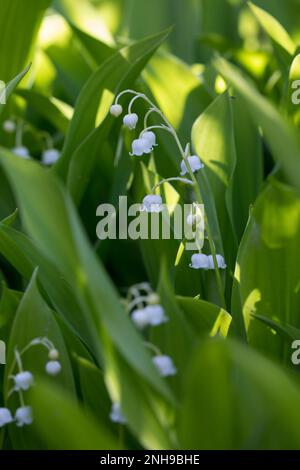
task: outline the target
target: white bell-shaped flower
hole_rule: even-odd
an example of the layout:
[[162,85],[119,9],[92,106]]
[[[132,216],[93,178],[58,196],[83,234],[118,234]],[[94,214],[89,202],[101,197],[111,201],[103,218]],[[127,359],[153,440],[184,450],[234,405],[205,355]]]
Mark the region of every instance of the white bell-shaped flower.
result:
[[43,152],[42,155],[42,161],[45,165],[49,165],[53,164],[58,160],[60,156],[60,152],[56,149],[52,148],[53,149],[48,149]]
[[61,366],[60,362],[56,360],[51,360],[46,363],[45,369],[48,374],[54,376],[60,373],[62,367]]
[[131,114],[126,114],[123,119],[123,123],[127,128],[131,130],[135,129],[136,125],[138,121],[138,117],[137,114],[133,113],[129,113]]
[[133,322],[137,328],[142,329],[148,326],[148,314],[145,308],[141,308],[143,309],[137,309],[132,312],[131,317],[131,318]]
[[13,153],[18,156],[24,159],[29,159],[29,150],[24,146],[17,146],[19,147],[14,147],[12,150]]
[[115,117],[117,117],[121,115],[123,110],[122,106],[119,104],[113,104],[112,106],[111,104],[110,110],[110,114],[114,116]]
[[162,377],[172,376],[176,374],[177,370],[172,360],[169,356],[165,355],[157,355],[152,358],[152,360],[157,369],[159,373]]
[[1,409],[0,407],[0,428],[5,425],[10,423],[13,422],[13,418],[9,409],[7,408],[2,407]]
[[22,371],[24,372],[20,372],[14,376],[15,388],[15,390],[28,390],[33,383],[34,382],[33,375],[28,371]]
[[127,421],[123,414],[122,415],[121,407],[119,403],[113,403],[112,406],[111,411],[109,416],[111,421],[115,423],[125,424]]
[[32,410],[30,406],[22,406],[24,407],[19,407],[16,411],[15,418],[17,427],[21,427],[25,425],[29,425],[32,424],[33,420],[32,414]]
[[56,349],[52,349],[50,350],[48,355],[49,359],[53,360],[57,360],[59,357],[59,351]]
[[193,254],[191,258],[191,262],[189,266],[194,269],[206,269],[204,270],[210,269],[210,265],[209,258],[207,255],[203,254]]
[[161,212],[163,208],[162,205],[162,200],[161,196],[152,194],[144,197],[142,206],[141,210],[143,211],[152,212]]
[[151,151],[153,147],[157,145],[156,142],[156,136],[154,132],[150,131],[146,131],[142,133],[141,138],[145,140],[148,144],[151,149]]
[[3,123],[3,130],[8,133],[13,133],[16,129],[16,125],[14,121],[10,120],[5,120]]
[[[188,157],[188,161],[193,173],[203,168],[204,166],[199,157],[195,155]],[[188,171],[186,164],[184,160],[182,160],[181,165],[181,175],[184,176]]]
[[132,145],[132,152],[129,154],[132,156],[142,156],[140,155],[151,153],[152,149],[152,148],[149,144],[149,143],[150,142],[143,138],[141,138],[133,140]]
[[[222,255],[218,254],[216,254],[216,258],[218,267],[220,269],[226,269],[227,266],[224,259]],[[209,265],[209,269],[215,269],[213,257],[214,256],[210,255],[208,257]]]
[[165,311],[161,305],[149,305],[145,308],[148,319],[148,324],[152,326],[157,326],[161,324],[165,323],[168,321],[168,317],[165,315]]

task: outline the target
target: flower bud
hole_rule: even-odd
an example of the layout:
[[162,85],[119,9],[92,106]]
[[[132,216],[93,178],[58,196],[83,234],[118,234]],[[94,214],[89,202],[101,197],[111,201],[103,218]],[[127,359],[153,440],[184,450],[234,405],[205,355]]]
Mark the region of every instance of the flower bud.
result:
[[154,305],[159,304],[160,300],[160,298],[158,294],[154,292],[151,292],[147,297],[147,303],[150,305]]
[[48,355],[49,359],[53,360],[57,360],[59,358],[59,354],[58,350],[54,349],[52,349],[50,350]]
[[61,363],[55,360],[52,360],[47,362],[45,369],[48,374],[54,376],[60,373],[61,369]]
[[[204,164],[203,164],[198,156],[194,155],[195,156],[189,156],[188,159],[189,164],[193,173],[203,168],[204,166]],[[182,159],[181,166],[181,176],[184,176],[188,171],[186,164],[187,163],[183,160]]]
[[58,159],[60,155],[60,152],[56,149],[52,148],[54,149],[49,149],[45,150],[42,154],[42,162],[46,165],[54,164]]
[[161,212],[163,208],[162,205],[162,200],[161,196],[152,194],[144,197],[142,206],[141,211],[154,212]]
[[119,403],[113,403],[112,406],[111,411],[109,416],[111,421],[115,423],[125,424],[127,421],[125,417],[123,416],[120,405]]
[[138,117],[137,114],[133,113],[132,113],[124,116],[123,121],[124,125],[129,129],[131,130],[135,129],[136,125],[138,121]]
[[114,116],[115,117],[117,117],[121,115],[123,110],[122,106],[119,104],[113,104],[110,108],[110,114]]
[[156,355],[158,356],[154,356],[152,360],[158,371],[161,376],[164,377],[176,375],[177,371],[176,367],[174,365],[172,360],[169,356],[165,355]]
[[12,150],[13,153],[18,156],[24,159],[28,159],[29,157],[29,150],[24,146],[20,146],[18,147],[14,147]]
[[13,133],[16,129],[16,125],[14,121],[10,120],[5,120],[3,123],[3,130],[8,133]]

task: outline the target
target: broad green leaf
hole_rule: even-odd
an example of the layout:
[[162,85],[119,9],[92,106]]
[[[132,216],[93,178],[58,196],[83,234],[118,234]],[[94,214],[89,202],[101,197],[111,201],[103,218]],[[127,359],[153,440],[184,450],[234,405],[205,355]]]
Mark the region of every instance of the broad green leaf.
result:
[[[19,305],[15,319],[13,324],[8,346],[7,364],[5,378],[5,401],[7,405],[14,410],[20,405],[20,400],[18,394],[14,393],[9,397],[9,392],[13,387],[13,382],[10,376],[15,374],[20,371],[16,362],[14,353],[16,346],[20,352],[28,345],[30,341],[36,338],[45,337],[52,341],[59,353],[59,358],[62,368],[61,372],[52,379],[63,386],[71,395],[75,396],[75,386],[73,376],[67,351],[61,334],[52,312],[40,294],[36,281],[36,274],[35,272]],[[27,350],[22,356],[23,370],[28,370],[34,375],[36,383],[38,381],[38,375],[46,374],[45,367],[48,360],[48,350],[39,344]],[[16,448],[30,448],[40,445],[34,439],[30,427],[19,429],[15,426],[10,428],[10,435]],[[26,395],[24,392],[24,399],[26,404]]]
[[[284,352],[283,343],[280,337],[274,334],[253,318],[252,314],[258,315],[299,328],[300,324],[299,314],[300,302],[299,252],[300,234],[300,199],[297,193],[291,188],[278,182],[273,177],[257,200],[251,212],[249,221],[239,249],[235,274],[236,282],[233,293],[233,302],[236,306],[240,302],[250,344],[264,352],[278,358],[283,358]],[[240,315],[241,311],[235,309],[233,304],[233,322],[239,321],[236,317]]]
[[251,82],[244,77],[237,68],[222,58],[217,58],[214,62],[215,67],[234,88],[235,91],[241,98],[247,107],[256,125],[261,126],[264,135],[271,150],[274,159],[280,164],[288,182],[300,190],[300,143],[299,138],[295,132],[281,116],[271,103],[270,103],[261,95],[260,95]]
[[186,320],[197,337],[208,335],[214,336],[218,334],[224,337],[227,337],[231,322],[231,315],[221,308],[216,305],[197,298],[177,296],[176,298],[178,303],[184,314]]
[[294,53],[296,48],[295,44],[292,39],[282,25],[269,13],[251,2],[247,2],[251,10],[260,24],[276,45],[287,52],[291,58]]
[[164,382],[158,375],[142,342],[123,310],[114,287],[101,264],[97,260],[94,253],[89,244],[69,195],[64,189],[53,173],[47,171],[34,162],[23,160],[15,157],[9,152],[2,150],[0,154],[0,161],[7,173],[16,193],[20,205],[22,218],[24,225],[41,251],[59,270],[71,286],[79,303],[86,313],[92,318],[99,337],[107,342],[111,341],[126,361],[159,391],[167,397],[170,397],[168,388]]
[[50,0],[29,0],[25,2],[22,0],[9,1],[11,0],[1,0],[0,25],[1,34],[0,55],[0,61],[1,79],[5,81],[11,80],[28,62],[29,56],[36,38],[40,24],[46,9],[50,4]]
[[261,188],[263,179],[263,166],[262,141],[258,128],[252,121],[248,111],[245,108],[243,101],[238,97],[232,101],[232,106],[234,122],[234,135],[236,151],[236,164],[232,182],[233,186],[232,196],[233,200],[233,216],[236,234],[239,241],[245,229],[249,215],[250,206],[255,202]]
[[191,362],[186,378],[186,391],[180,411],[179,431],[180,447],[185,449],[226,450],[268,450],[299,449],[300,432],[298,424],[300,417],[300,393],[299,388],[292,378],[272,362],[245,346],[228,340],[212,340],[204,343],[196,350]]
[[228,265],[232,267],[235,258],[236,238],[234,231],[233,210],[233,178],[236,162],[236,155],[233,128],[232,113],[229,94],[226,92],[215,99],[211,105],[198,118],[194,124],[192,130],[192,142],[197,154],[198,154],[206,167],[200,171],[206,173],[214,197],[217,215],[224,247],[225,258]]
[[99,65],[103,62],[108,59],[116,53],[116,49],[110,46],[109,45],[84,31],[81,30],[71,23],[70,25],[74,32],[90,55],[95,62],[95,66]]
[[22,295],[21,293],[12,290],[7,287],[3,281],[2,286],[0,304],[0,339],[3,340],[8,341],[10,332],[14,317]]
[[292,340],[299,340],[300,338],[300,329],[294,327],[288,324],[284,324],[277,321],[272,320],[266,317],[259,315],[253,315],[253,317],[264,324],[271,329],[275,331],[287,341],[288,341],[290,346],[291,339]]
[[41,381],[30,393],[29,399],[35,416],[34,428],[44,450],[102,450],[106,449],[113,450],[122,448],[108,429],[96,422],[92,415],[81,409],[71,395],[56,385],[47,381]]
[[0,224],[0,252],[22,276],[25,280],[29,281],[35,268],[39,267],[38,277],[44,290],[49,297],[54,307],[71,329],[76,332],[94,354],[99,359],[99,342],[95,331],[93,322],[90,315],[86,315],[75,298],[71,287],[54,263],[49,260],[39,249],[31,239],[22,233],[8,226],[2,221]]
[[59,101],[54,98],[43,95],[35,91],[23,89],[19,89],[17,92],[17,95],[25,99],[28,105],[33,107],[40,115],[46,119],[56,128],[64,134],[66,133],[72,113],[72,109],[64,103],[60,106]]

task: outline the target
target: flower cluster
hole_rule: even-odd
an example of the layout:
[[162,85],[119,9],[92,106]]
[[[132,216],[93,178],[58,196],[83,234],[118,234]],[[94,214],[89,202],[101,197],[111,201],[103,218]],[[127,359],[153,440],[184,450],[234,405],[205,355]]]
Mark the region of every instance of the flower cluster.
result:
[[9,408],[4,407],[0,408],[0,427],[15,422],[17,427],[21,427],[32,424],[33,420],[32,410],[30,406],[25,405],[24,392],[28,391],[34,384],[34,376],[30,371],[24,370],[22,357],[32,346],[40,345],[46,348],[48,352],[48,360],[45,366],[45,371],[50,375],[57,375],[61,370],[61,365],[59,361],[59,353],[52,342],[47,338],[35,338],[26,345],[20,352],[16,346],[14,353],[15,355],[15,359],[12,365],[12,373],[16,366],[18,370],[17,374],[12,374],[8,377],[13,381],[13,385],[8,394],[8,398],[14,393],[18,394],[20,401],[20,406],[16,409],[14,418]]
[[[24,129],[31,127],[29,126],[24,126],[22,121],[16,123],[12,118],[3,122],[3,130],[7,133],[11,134],[15,132],[16,133],[15,140],[15,145],[12,149],[12,152],[17,156],[24,159],[30,159],[30,152],[28,148],[22,144]],[[45,138],[47,148],[43,151],[41,156],[41,160],[44,165],[52,165],[58,160],[60,156],[60,152],[53,147],[52,139],[47,132],[40,132],[39,134],[41,138]]]
[[[124,126],[130,130],[134,130],[136,128],[139,118],[137,114],[132,112],[133,103],[139,98],[144,100],[150,107],[144,117],[144,126],[137,139],[133,139],[131,156],[140,156],[151,153],[156,145],[156,136],[153,130],[164,130],[172,135],[179,149],[182,159],[180,166],[180,176],[168,178],[161,181],[152,188],[152,192],[144,197],[141,207],[141,211],[152,212],[160,212],[163,210],[162,199],[160,195],[155,193],[155,189],[167,181],[179,181],[193,186],[195,191],[198,195],[197,203],[202,204],[203,200],[196,180],[194,174],[205,167],[198,155],[190,155],[190,147],[188,143],[184,150],[180,142],[175,130],[167,119],[163,114],[147,96],[132,90],[123,90],[116,98],[114,103],[110,108],[110,114],[116,117],[121,115],[123,111],[122,106],[118,103],[120,97],[125,94],[132,94],[133,96],[129,104],[127,113],[123,119]],[[208,255],[203,254],[199,246],[199,253],[193,255],[189,266],[194,269],[205,269],[203,270],[215,269],[217,277],[219,277],[219,269],[226,269],[226,264],[222,255],[216,253],[213,239],[208,235],[209,243],[212,254]],[[148,324],[147,313],[144,309],[141,311],[137,311],[134,318],[136,318],[140,325]],[[159,125],[148,126],[147,122],[148,118],[153,113],[158,114],[163,122]],[[197,228],[200,222],[192,214],[187,218],[187,223],[195,227],[195,238],[197,241]],[[189,175],[189,179],[181,178],[186,175]]]
[[[129,288],[127,297],[124,301],[128,312],[132,321],[138,330],[144,330],[150,327],[156,327],[168,322],[169,318],[166,316],[164,308],[160,303],[159,295],[153,291],[151,287],[146,281],[132,286]],[[174,376],[178,372],[170,356],[164,355],[154,344],[145,341],[144,345],[154,353],[152,361],[158,372],[163,377]],[[111,409],[110,418],[113,423],[126,424],[127,421],[121,410],[121,406],[119,402],[114,402]]]

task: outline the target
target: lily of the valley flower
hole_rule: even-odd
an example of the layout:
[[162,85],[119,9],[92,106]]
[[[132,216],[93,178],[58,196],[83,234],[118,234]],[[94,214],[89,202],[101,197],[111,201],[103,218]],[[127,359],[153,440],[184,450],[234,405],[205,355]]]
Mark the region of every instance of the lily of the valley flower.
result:
[[152,360],[158,371],[161,376],[164,377],[176,375],[177,371],[177,370],[172,360],[169,356],[165,355],[157,355],[152,358]]
[[[190,156],[187,158],[192,171],[194,173],[204,167],[204,165],[201,161],[199,157],[195,155],[191,156]],[[181,166],[181,173],[180,173],[182,176],[189,172],[187,168],[186,163],[184,160],[183,161],[182,159]]]
[[127,128],[131,130],[135,129],[136,125],[138,121],[138,117],[136,113],[129,113],[131,114],[126,114],[123,119],[123,123]]
[[139,309],[134,310],[131,315],[132,320],[137,328],[142,329],[148,326],[157,326],[164,323],[168,322],[168,318],[165,314],[165,311],[161,305],[147,305],[146,307]]
[[141,134],[141,138],[145,140],[151,148],[151,151],[153,147],[157,145],[156,142],[156,136],[154,132],[150,131],[146,131]]
[[13,418],[9,409],[7,408],[2,407],[1,409],[0,407],[0,428],[5,425],[10,423],[13,422]]
[[60,155],[60,153],[57,149],[51,148],[53,149],[48,149],[43,152],[42,155],[42,162],[46,165],[54,164],[58,159]]
[[[222,255],[218,254],[216,254],[216,258],[218,267],[220,269],[226,269],[227,266],[224,259]],[[209,260],[210,269],[214,269],[215,268],[214,264],[213,257],[214,256],[210,255],[208,256]]]
[[138,329],[142,329],[149,325],[148,319],[148,315],[145,308],[140,308],[142,309],[137,309],[132,312],[131,317],[132,320],[135,325]]
[[154,212],[161,212],[163,208],[162,205],[162,200],[161,196],[152,194],[144,197],[142,206],[141,211]]
[[119,403],[113,403],[112,406],[111,411],[109,416],[111,421],[115,423],[125,424],[127,421],[123,414],[122,415],[121,407]]
[[110,114],[114,116],[115,117],[117,117],[121,115],[123,110],[122,106],[119,104],[113,104],[110,108]]
[[[198,254],[193,254],[191,258],[191,262],[189,266],[194,269],[205,269],[203,270],[215,269],[213,257],[212,255]],[[225,269],[227,266],[224,259],[221,255],[217,254],[216,256],[217,264],[219,269]]]
[[143,138],[141,138],[133,140],[132,145],[132,152],[129,154],[132,156],[140,156],[146,153],[146,154],[151,152],[152,151],[152,147],[149,145],[149,141]]
[[29,425],[32,424],[33,420],[32,414],[32,410],[30,406],[21,406],[23,407],[19,407],[16,411],[15,417],[16,421],[16,425],[19,427],[21,427],[25,425]]
[[165,315],[165,311],[161,305],[148,305],[145,309],[147,317],[148,317],[148,324],[152,326],[157,326],[168,321],[168,317]]
[[29,150],[24,146],[17,146],[19,147],[14,147],[12,150],[13,153],[18,156],[24,159],[29,159]]
[[28,371],[22,371],[24,372],[20,372],[13,377],[14,378],[15,386],[15,390],[23,390],[25,391],[29,389],[32,384],[33,386],[33,375]]
[[3,123],[3,130],[8,133],[13,133],[16,129],[16,125],[14,121],[10,120],[5,120]]
[[48,374],[54,376],[60,373],[61,369],[61,365],[59,361],[55,360],[51,360],[46,363],[45,369]]

